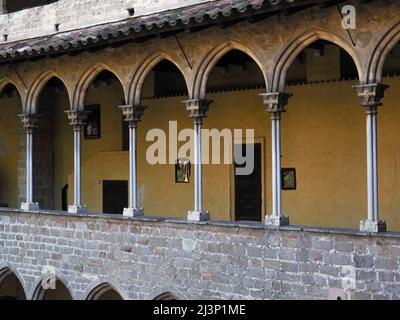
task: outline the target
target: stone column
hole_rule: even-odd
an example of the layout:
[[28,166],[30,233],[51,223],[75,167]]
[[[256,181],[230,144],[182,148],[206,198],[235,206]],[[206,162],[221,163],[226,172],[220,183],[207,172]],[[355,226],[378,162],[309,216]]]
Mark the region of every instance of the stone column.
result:
[[74,137],[74,204],[68,206],[68,212],[73,213],[81,213],[86,212],[86,206],[81,203],[81,173],[80,175],[81,165],[80,144],[81,132],[87,118],[87,112],[78,110],[69,110],[64,112],[66,112],[70,121],[70,125],[73,127]]
[[7,12],[6,1],[8,0],[0,0],[0,14],[6,14]]
[[129,207],[124,209],[123,215],[130,217],[139,216],[143,216],[144,212],[143,208],[138,208],[137,193],[137,178],[136,149],[137,151],[136,142],[136,135],[137,127],[142,117],[146,107],[138,105],[137,106],[129,105],[119,106],[123,113],[124,119],[129,125]]
[[271,125],[272,130],[271,134],[272,146],[272,215],[266,215],[266,225],[276,227],[289,225],[289,216],[282,215],[281,202],[281,156],[280,125],[281,113],[285,112],[285,108],[291,95],[291,94],[283,92],[277,92],[273,93],[268,93],[260,94],[263,98],[266,112],[270,113],[272,122]]
[[22,125],[26,132],[26,202],[21,203],[21,210],[26,211],[35,211],[39,210],[39,204],[34,202],[33,201],[33,135],[34,131],[37,127],[38,123],[38,115],[32,114],[21,114],[20,117],[22,121]]
[[205,221],[210,219],[209,212],[203,210],[202,187],[202,147],[201,134],[203,118],[205,118],[210,105],[212,102],[211,100],[201,99],[195,99],[191,100],[183,101],[185,105],[190,117],[194,119],[194,190],[194,210],[188,212],[188,221]]
[[367,165],[367,179],[368,201],[368,219],[360,222],[360,231],[365,232],[386,232],[386,222],[379,220],[378,191],[378,183],[377,140],[377,107],[382,105],[380,101],[384,96],[384,92],[389,86],[379,83],[353,86],[356,90],[362,106],[365,107],[366,115]]

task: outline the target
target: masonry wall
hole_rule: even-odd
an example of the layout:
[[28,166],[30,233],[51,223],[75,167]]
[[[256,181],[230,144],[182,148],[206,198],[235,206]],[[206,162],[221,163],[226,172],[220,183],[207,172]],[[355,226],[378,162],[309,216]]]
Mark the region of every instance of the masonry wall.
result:
[[263,225],[215,224],[190,224],[184,221],[165,221],[154,219],[131,220],[106,216],[76,216],[7,212],[3,210],[0,214],[0,269],[5,266],[14,271],[22,282],[29,299],[42,277],[42,268],[54,267],[57,275],[65,284],[75,299],[84,299],[96,283],[111,282],[125,299],[152,299],[164,292],[171,292],[180,298],[193,299],[337,299],[400,299],[400,234],[385,234],[374,236],[319,230],[304,230],[293,228],[266,230]]
[[[205,2],[208,0],[164,0],[160,1],[154,0],[117,0],[113,1],[107,0],[60,0],[51,4],[27,9],[13,13],[0,15],[0,35],[7,35],[7,42],[12,42],[18,40],[57,33],[104,23],[122,20],[130,17],[128,10],[134,8],[135,12],[134,16],[140,16]],[[56,23],[58,26],[58,31],[56,31]],[[14,0],[5,0],[8,1],[16,1]]]

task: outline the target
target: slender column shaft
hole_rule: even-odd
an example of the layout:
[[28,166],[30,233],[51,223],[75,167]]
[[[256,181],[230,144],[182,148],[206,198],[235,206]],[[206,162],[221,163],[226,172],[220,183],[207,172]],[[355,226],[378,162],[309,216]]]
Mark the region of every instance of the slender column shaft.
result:
[[6,0],[0,0],[0,14],[4,14],[7,13]]
[[280,126],[281,114],[286,111],[284,107],[288,104],[288,100],[291,96],[291,94],[283,92],[262,93],[265,110],[267,112],[271,115],[271,146],[272,160],[271,158],[272,166],[272,211],[270,215],[266,215],[266,219],[265,221],[266,225],[275,227],[289,225],[289,217],[282,214],[281,183],[281,131]]
[[68,212],[73,213],[81,213],[86,212],[86,207],[82,204],[81,197],[81,132],[84,126],[87,119],[87,112],[82,110],[69,110],[64,112],[66,112],[70,121],[70,125],[73,127],[74,137],[74,204],[68,206]]
[[376,108],[371,108],[371,110],[367,111],[366,118],[366,128],[367,150],[367,182],[368,204],[368,219],[372,221],[378,221],[378,184],[377,161],[377,136],[376,129],[377,131],[376,118]]
[[74,205],[79,206],[81,205],[81,166],[80,143],[81,127],[79,126],[75,126],[74,129]]
[[21,203],[21,209],[25,211],[30,211],[39,210],[39,204],[33,202],[33,135],[34,131],[37,127],[38,121],[38,114],[21,114],[20,117],[22,121],[23,126],[26,131],[26,202]]
[[273,202],[272,206],[273,206],[272,214],[276,216],[281,216],[281,155],[280,132],[280,114],[279,112],[273,113],[272,118],[272,125],[271,123],[272,131],[272,184]]
[[357,90],[357,94],[360,99],[361,105],[366,108],[366,139],[367,161],[367,195],[368,219],[360,221],[360,230],[364,232],[381,232],[386,231],[386,225],[385,221],[379,220],[378,177],[378,157],[377,134],[377,108],[382,105],[381,100],[384,96],[384,93],[388,86],[381,83],[371,83],[353,86],[353,88]]
[[201,99],[194,99],[190,100],[183,101],[186,106],[186,110],[189,111],[189,115],[194,121],[194,183],[194,211],[188,211],[188,221],[202,221],[209,220],[210,216],[209,212],[203,210],[202,180],[202,136],[201,138],[202,130],[202,122],[206,115],[212,102],[211,100]]
[[366,119],[366,125],[367,153],[367,185],[368,207],[368,219],[372,221],[374,220],[374,203],[373,188],[373,168],[372,170],[373,165],[372,154],[373,154],[372,147],[372,125],[371,118],[372,120],[371,114],[367,114]]
[[378,157],[377,130],[377,113],[375,112],[372,116],[372,139],[373,161],[373,174],[374,180],[373,178],[374,202],[374,221],[378,221],[379,204],[378,195]]
[[26,202],[28,203],[32,203],[33,201],[33,136],[32,132],[28,130],[26,134]]
[[195,171],[195,188],[194,192],[195,202],[195,211],[203,211],[202,200],[202,168],[201,149],[202,145],[201,136],[201,120],[196,119],[194,126],[194,145],[195,149],[194,153]]
[[137,198],[137,181],[136,150],[136,126],[130,124],[129,129],[129,169],[130,175],[129,179],[130,189],[130,197],[129,201],[130,201],[129,207],[135,209],[139,208],[138,207]]
[[124,119],[129,125],[129,207],[124,209],[124,216],[132,217],[139,216],[143,216],[144,212],[143,208],[139,208],[138,199],[137,176],[137,128],[146,108],[145,106],[139,105],[124,105],[119,107],[123,113]]

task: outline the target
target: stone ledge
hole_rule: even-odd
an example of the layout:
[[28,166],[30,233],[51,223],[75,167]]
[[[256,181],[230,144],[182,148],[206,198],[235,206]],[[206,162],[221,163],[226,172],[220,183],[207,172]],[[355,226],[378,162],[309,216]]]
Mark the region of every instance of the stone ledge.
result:
[[37,215],[78,218],[88,218],[112,220],[121,220],[137,222],[150,222],[182,225],[209,226],[233,228],[254,229],[270,231],[290,231],[338,235],[347,235],[364,237],[387,238],[400,238],[400,232],[390,232],[374,233],[362,232],[357,229],[342,228],[320,227],[304,226],[296,225],[275,227],[267,226],[265,224],[257,222],[246,222],[242,221],[238,222],[232,221],[189,221],[185,219],[174,217],[165,218],[156,216],[127,217],[120,214],[109,214],[89,212],[74,214],[65,211],[47,210],[41,209],[38,211],[22,211],[17,208],[0,208],[0,217],[6,214]]

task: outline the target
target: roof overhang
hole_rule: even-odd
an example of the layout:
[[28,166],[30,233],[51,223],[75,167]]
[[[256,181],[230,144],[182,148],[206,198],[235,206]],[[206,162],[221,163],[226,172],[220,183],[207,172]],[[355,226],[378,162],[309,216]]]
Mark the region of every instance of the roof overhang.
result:
[[344,1],[328,0],[217,0],[214,1],[153,14],[126,19],[121,21],[108,23],[49,35],[7,43],[0,46],[0,63],[18,60],[33,59],[41,57],[62,55],[67,53],[72,54],[77,54],[83,51],[92,51],[111,46],[117,47],[130,42],[142,42],[159,37],[168,37],[184,31],[189,32],[196,32],[215,25],[225,28],[242,21],[247,20],[252,24],[279,13],[289,15],[316,5],[323,7],[335,5]]

